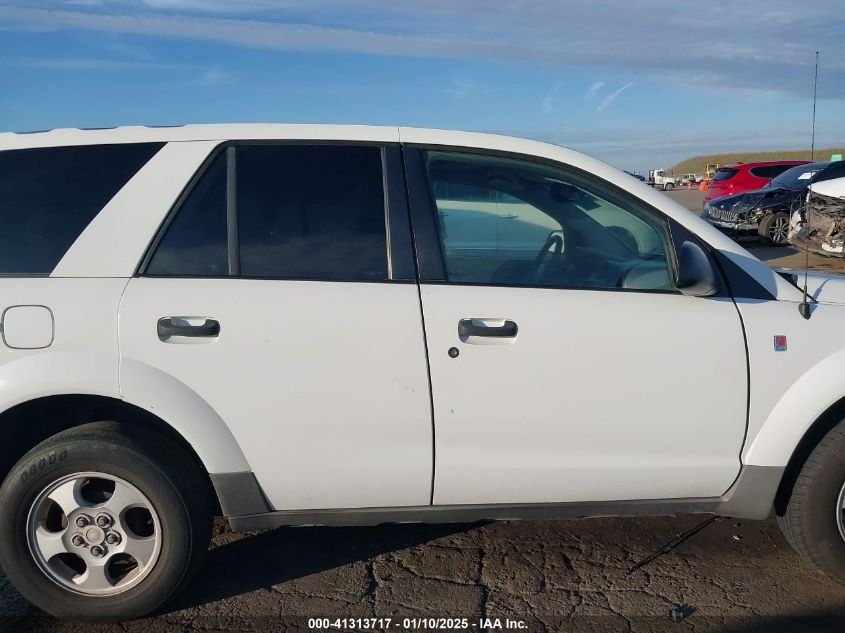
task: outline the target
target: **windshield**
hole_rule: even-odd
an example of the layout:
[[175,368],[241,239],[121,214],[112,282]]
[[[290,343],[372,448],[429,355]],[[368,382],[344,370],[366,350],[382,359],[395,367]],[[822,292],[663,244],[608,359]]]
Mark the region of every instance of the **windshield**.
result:
[[809,184],[813,176],[826,166],[822,162],[808,165],[801,165],[788,169],[770,181],[768,186],[772,188],[784,188],[796,190],[801,189]]

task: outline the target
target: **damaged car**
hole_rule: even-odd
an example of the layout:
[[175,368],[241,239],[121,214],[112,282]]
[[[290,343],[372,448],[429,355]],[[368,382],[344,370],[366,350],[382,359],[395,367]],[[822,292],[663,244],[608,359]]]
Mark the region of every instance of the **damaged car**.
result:
[[[821,255],[842,257],[845,252],[845,176],[822,182],[818,182],[809,186],[804,204],[793,213],[788,236],[789,243],[803,250],[807,250]],[[837,165],[845,165],[844,161]]]
[[800,208],[806,196],[807,187],[811,184],[845,176],[845,162],[822,161],[792,167],[773,179],[765,187],[715,199],[706,202],[700,215],[704,219],[735,239],[749,238],[762,240],[765,244],[781,246],[787,243],[791,215]]

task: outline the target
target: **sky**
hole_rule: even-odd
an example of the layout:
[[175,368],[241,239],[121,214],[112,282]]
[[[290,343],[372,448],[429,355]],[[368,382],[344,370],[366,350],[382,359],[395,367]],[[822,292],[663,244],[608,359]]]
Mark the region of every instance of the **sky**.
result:
[[675,0],[353,0],[0,0],[0,131],[21,131],[67,127],[243,122],[344,123],[403,125],[495,132],[553,142],[588,153],[618,167],[641,172],[699,154],[726,151],[806,148],[810,143],[815,52],[820,52],[816,130],[816,147],[845,146],[845,15],[841,0],[712,0],[686,3]]

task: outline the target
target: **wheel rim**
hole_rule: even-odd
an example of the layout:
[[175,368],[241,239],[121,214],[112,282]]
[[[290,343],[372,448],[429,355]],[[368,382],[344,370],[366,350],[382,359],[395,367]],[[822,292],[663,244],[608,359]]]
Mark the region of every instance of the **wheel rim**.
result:
[[99,472],[83,472],[62,477],[45,487],[32,504],[27,518],[27,540],[30,552],[39,567],[52,581],[76,593],[101,596],[121,593],[140,583],[154,568],[161,551],[161,530],[158,514],[149,499],[133,485],[119,477]]
[[844,483],[837,500],[836,513],[837,525],[841,536],[845,541],[845,485]]
[[788,219],[781,217],[776,217],[773,221],[770,227],[769,233],[772,241],[779,244],[785,242],[788,230]]

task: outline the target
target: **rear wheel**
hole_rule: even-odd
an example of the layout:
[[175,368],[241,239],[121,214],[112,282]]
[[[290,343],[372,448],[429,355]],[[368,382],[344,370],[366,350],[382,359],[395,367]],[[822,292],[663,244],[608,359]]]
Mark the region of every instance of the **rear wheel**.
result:
[[830,430],[809,456],[796,480],[784,512],[778,518],[780,526],[789,542],[799,555],[822,572],[841,583],[845,584],[845,420]]
[[147,431],[143,442],[116,423],[94,423],[63,432],[38,445],[18,462],[0,488],[0,564],[13,584],[35,605],[55,616],[104,621],[140,617],[158,608],[182,588],[201,561],[210,537],[212,508],[205,479],[191,457],[165,437]]
[[759,223],[758,232],[764,242],[771,245],[779,246],[787,243],[787,237],[789,229],[789,217],[787,213],[783,212],[780,212],[768,215]]

